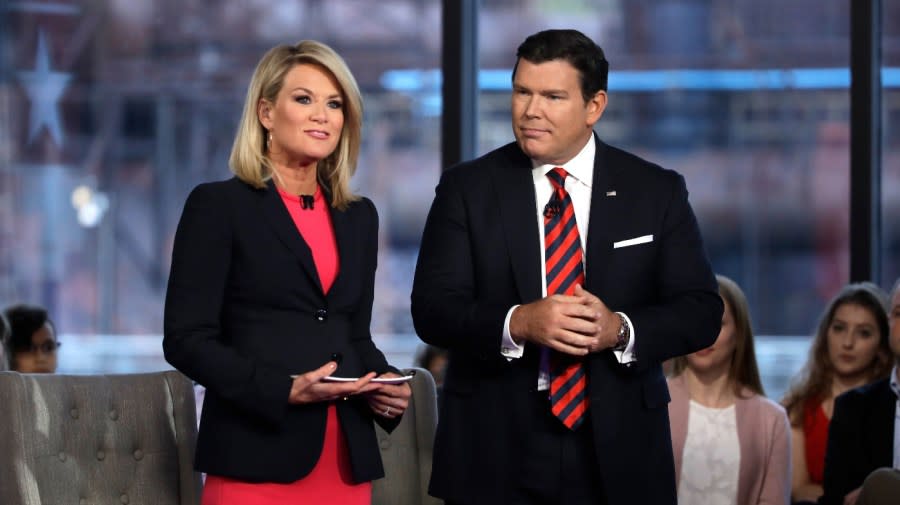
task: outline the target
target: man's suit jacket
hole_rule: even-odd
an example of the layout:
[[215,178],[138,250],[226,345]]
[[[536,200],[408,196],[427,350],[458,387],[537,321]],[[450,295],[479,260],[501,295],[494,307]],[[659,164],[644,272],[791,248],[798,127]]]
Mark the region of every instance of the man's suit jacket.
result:
[[[370,371],[386,373],[390,366],[371,340],[370,325],[376,264],[378,217],[373,204],[367,198],[351,203],[346,211],[330,210],[339,256],[339,274],[325,295],[309,248],[301,236],[273,184],[259,190],[233,177],[226,181],[199,185],[189,195],[176,232],[165,309],[163,346],[166,358],[173,366],[207,388],[198,437],[196,463],[199,471],[248,481],[291,482],[308,474],[318,459],[324,437],[327,404],[288,405],[292,375],[322,367],[336,351],[344,358],[334,375],[357,376]],[[384,476],[370,411],[364,399],[353,398],[336,403],[340,423],[349,443],[354,479],[363,482]],[[384,423],[389,429],[398,421]]]
[[847,391],[836,398],[828,435],[823,484],[824,493],[818,502],[825,505],[842,504],[845,495],[859,487],[870,473],[880,467],[891,467],[893,463],[894,426],[897,397],[890,388],[889,377],[877,382]]
[[[513,305],[536,301],[542,297],[540,242],[531,162],[515,142],[443,173],[425,226],[412,294],[412,313],[416,331],[424,341],[450,350],[439,420],[430,492],[449,501],[472,504],[505,503],[520,471],[523,441],[530,431],[529,402],[536,388],[539,350],[528,344],[521,359],[508,360],[501,356],[501,338],[506,314]],[[610,504],[641,503],[675,503],[674,469],[667,411],[669,396],[660,364],[665,359],[707,347],[715,340],[721,323],[722,305],[682,177],[597,140],[586,258],[586,289],[601,298],[611,310],[626,312],[635,327],[635,362],[630,366],[621,365],[610,350],[592,354],[588,359],[590,414],[603,485]],[[614,243],[652,234],[652,242],[615,248]]]

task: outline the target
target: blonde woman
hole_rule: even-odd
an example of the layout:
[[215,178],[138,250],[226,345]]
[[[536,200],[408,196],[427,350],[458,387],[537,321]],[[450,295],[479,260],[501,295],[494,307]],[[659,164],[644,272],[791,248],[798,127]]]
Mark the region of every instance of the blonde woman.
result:
[[888,341],[889,332],[886,312],[887,296],[876,284],[865,282],[847,285],[831,300],[819,322],[806,363],[796,378],[782,402],[788,412],[792,428],[793,460],[792,499],[796,502],[816,502],[823,493],[823,478],[829,426],[833,411],[835,398],[846,391],[883,378],[889,374],[892,362]]
[[[370,504],[370,481],[384,476],[373,421],[392,430],[407,406],[411,391],[407,384],[374,383],[372,378],[398,376],[372,341],[370,329],[377,252],[378,216],[372,201],[352,194],[349,187],[360,147],[362,104],[358,87],[346,64],[331,48],[313,40],[271,48],[258,64],[250,84],[230,160],[234,179],[199,185],[188,197],[176,234],[165,311],[164,349],[167,361],[206,388],[197,444],[197,470],[207,473],[202,504]],[[356,379],[337,383],[327,376]]]
[[745,505],[768,504],[788,505],[790,492],[790,428],[784,409],[776,403],[765,398],[758,371],[748,305],[741,289],[731,279],[717,274],[719,292],[725,306],[720,333],[712,346],[692,354],[674,359],[672,376],[668,380],[671,398],[669,409],[679,503],[695,505]]

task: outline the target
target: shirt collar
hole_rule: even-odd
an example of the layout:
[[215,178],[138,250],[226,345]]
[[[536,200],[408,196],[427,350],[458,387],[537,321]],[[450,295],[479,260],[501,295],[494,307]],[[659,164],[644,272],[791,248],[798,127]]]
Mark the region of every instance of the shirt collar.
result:
[[900,382],[898,382],[898,365],[895,365],[892,369],[890,377],[890,386],[895,395],[899,398],[897,399],[900,400]]
[[535,181],[541,180],[545,180],[547,172],[558,166],[564,168],[569,175],[582,184],[590,188],[592,187],[595,154],[596,148],[593,133],[585,145],[578,154],[566,163],[562,165],[546,164],[539,164],[532,159],[533,170],[532,174]]

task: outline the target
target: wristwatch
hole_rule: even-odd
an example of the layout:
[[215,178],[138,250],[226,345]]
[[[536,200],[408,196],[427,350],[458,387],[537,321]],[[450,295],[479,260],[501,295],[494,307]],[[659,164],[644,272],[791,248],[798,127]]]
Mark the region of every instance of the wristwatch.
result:
[[631,331],[628,322],[622,314],[617,313],[620,320],[620,325],[619,329],[617,333],[617,341],[613,349],[615,351],[624,351],[628,344],[629,343]]

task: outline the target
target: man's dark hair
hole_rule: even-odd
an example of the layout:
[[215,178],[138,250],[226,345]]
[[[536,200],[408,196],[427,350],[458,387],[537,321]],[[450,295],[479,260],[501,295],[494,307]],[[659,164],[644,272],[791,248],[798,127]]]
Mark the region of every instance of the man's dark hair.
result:
[[46,323],[53,327],[55,333],[55,326],[48,316],[48,311],[39,306],[32,305],[19,304],[6,309],[5,315],[10,328],[10,333],[9,346],[12,351],[19,351],[30,348],[32,342],[32,335]]
[[538,64],[560,59],[568,62],[578,71],[582,94],[585,101],[589,100],[600,90],[607,91],[608,63],[602,49],[588,37],[579,31],[571,29],[554,29],[538,32],[528,37],[518,48],[516,53],[517,59],[511,76],[514,80],[519,61],[524,59],[532,63]]

